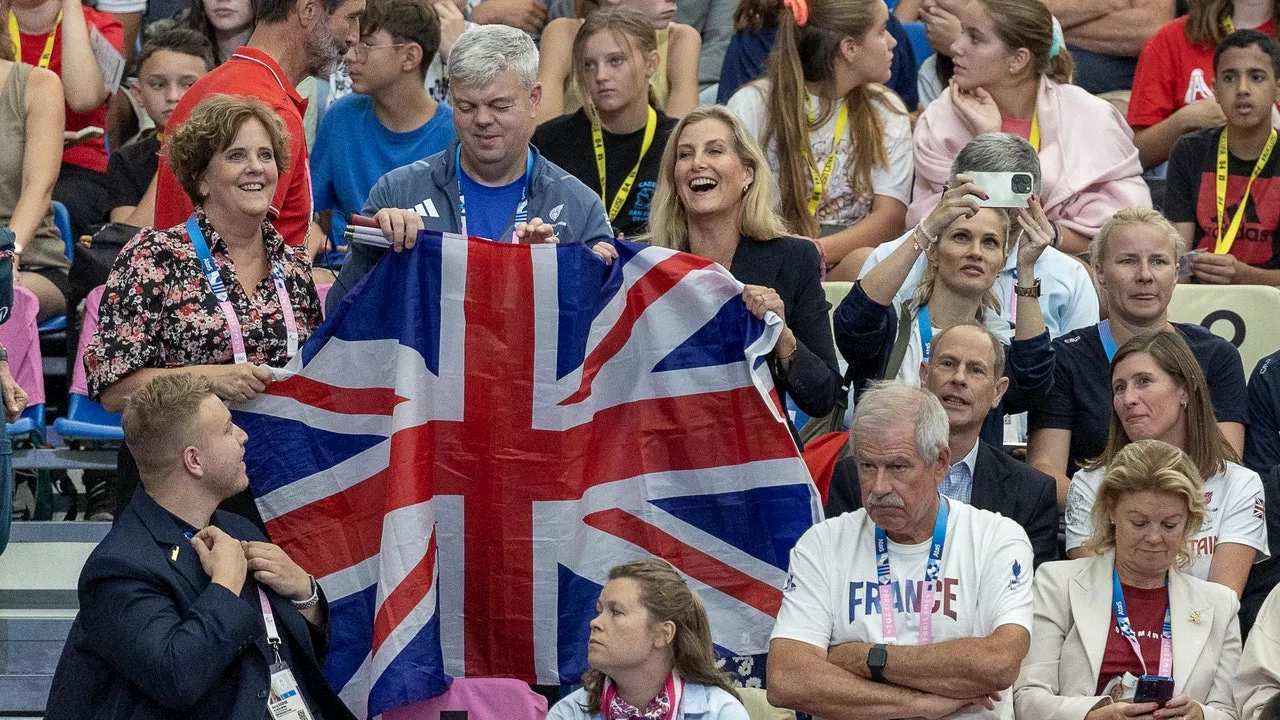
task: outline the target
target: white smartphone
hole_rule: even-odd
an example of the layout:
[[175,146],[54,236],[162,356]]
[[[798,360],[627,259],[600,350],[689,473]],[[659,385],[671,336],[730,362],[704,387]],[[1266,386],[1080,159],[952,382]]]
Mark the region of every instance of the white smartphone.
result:
[[968,172],[973,182],[987,193],[988,199],[980,202],[981,207],[1008,208],[1028,208],[1029,199],[1033,192],[1033,175],[1025,172]]

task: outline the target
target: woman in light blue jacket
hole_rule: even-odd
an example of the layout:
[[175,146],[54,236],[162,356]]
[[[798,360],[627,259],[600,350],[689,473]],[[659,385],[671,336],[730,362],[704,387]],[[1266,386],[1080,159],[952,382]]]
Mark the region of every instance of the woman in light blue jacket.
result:
[[597,602],[597,616],[592,620],[587,660],[591,668],[583,678],[584,686],[555,705],[546,720],[621,720],[631,718],[654,720],[750,720],[726,676],[716,669],[709,622],[703,605],[671,565],[659,559],[648,559],[614,566]]

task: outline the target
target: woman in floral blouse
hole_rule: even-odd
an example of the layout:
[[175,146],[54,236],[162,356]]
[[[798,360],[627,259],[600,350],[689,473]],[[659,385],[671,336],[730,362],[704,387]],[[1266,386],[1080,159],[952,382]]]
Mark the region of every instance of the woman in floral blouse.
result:
[[[84,353],[90,395],[111,411],[120,412],[129,394],[161,374],[185,372],[210,376],[221,399],[243,403],[265,389],[271,378],[267,367],[282,367],[321,321],[320,303],[310,275],[310,263],[304,249],[287,246],[268,219],[279,175],[288,164],[288,134],[271,108],[255,99],[218,95],[204,100],[169,142],[168,159],[196,210],[186,223],[166,230],[145,228],[123,248],[112,268],[99,312],[99,326]],[[127,503],[137,476],[127,447],[121,451],[117,507]]]

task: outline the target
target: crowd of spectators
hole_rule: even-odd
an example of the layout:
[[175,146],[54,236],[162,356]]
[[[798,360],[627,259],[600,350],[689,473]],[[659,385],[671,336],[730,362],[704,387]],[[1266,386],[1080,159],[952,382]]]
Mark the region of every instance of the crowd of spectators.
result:
[[[0,0],[9,31],[0,44],[0,226],[14,234],[13,278],[38,298],[40,320],[83,312],[70,278],[91,259],[79,251],[123,236],[104,283],[97,328],[84,353],[90,397],[127,420],[110,502],[92,515],[121,522],[90,565],[50,717],[110,700],[153,710],[187,701],[129,675],[156,638],[110,616],[111,607],[168,593],[119,537],[159,524],[195,543],[187,568],[207,589],[176,600],[176,612],[204,605],[228,624],[248,622],[234,596],[294,605],[290,658],[309,668],[306,693],[322,704],[336,701],[315,674],[318,587],[251,526],[261,521],[239,475],[203,475],[160,442],[217,457],[243,444],[214,405],[255,397],[321,322],[323,307],[339,304],[385,253],[412,250],[422,228],[517,243],[582,243],[609,265],[622,238],[687,252],[723,265],[741,284],[746,308],[784,321],[767,364],[801,450],[805,418],[837,427],[853,407],[841,460],[822,478],[826,515],[793,549],[764,679],[772,704],[825,718],[934,717],[1280,719],[1280,539],[1267,531],[1280,499],[1280,350],[1247,369],[1236,346],[1201,326],[1170,319],[1178,285],[1280,286],[1279,5],[1269,0],[1132,0],[740,0],[190,0]],[[736,691],[715,668],[706,610],[676,571],[658,560],[614,567],[598,602],[585,685],[552,709],[552,717],[747,717]],[[226,702],[252,705],[261,669],[226,663],[239,677]],[[14,418],[25,401],[0,350],[6,416]],[[227,510],[249,518],[222,525],[245,544],[241,555],[207,525]],[[286,576],[251,583],[254,558],[285,568]],[[55,199],[69,210],[71,239],[54,226]],[[67,680],[91,664],[95,681],[76,693]],[[138,573],[124,598],[106,574]],[[850,283],[844,296],[830,300],[822,280]],[[1249,328],[1280,349],[1276,326]]]

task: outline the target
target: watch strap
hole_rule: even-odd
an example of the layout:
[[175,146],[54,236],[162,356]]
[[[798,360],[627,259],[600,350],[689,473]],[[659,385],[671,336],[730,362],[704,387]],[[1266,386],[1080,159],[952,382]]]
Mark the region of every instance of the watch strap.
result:
[[311,586],[311,596],[305,600],[301,601],[291,601],[294,607],[299,610],[305,610],[313,607],[319,603],[318,584],[313,576],[308,575]]

